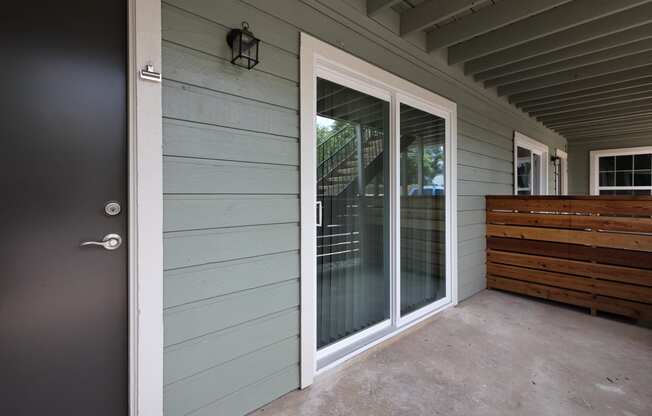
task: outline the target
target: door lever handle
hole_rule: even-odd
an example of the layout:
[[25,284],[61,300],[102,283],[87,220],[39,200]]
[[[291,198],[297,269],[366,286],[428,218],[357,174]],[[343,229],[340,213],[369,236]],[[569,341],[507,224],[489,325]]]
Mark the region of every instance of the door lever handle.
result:
[[102,241],[86,241],[81,243],[80,246],[100,246],[107,250],[115,250],[122,245],[122,238],[119,234],[115,234],[111,233],[113,234],[108,234],[104,236]]

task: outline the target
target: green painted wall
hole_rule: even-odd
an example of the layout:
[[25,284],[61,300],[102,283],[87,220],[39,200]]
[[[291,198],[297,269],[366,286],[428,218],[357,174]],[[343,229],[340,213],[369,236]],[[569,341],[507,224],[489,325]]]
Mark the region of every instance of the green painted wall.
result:
[[[165,312],[164,399],[165,415],[242,415],[299,386],[299,84],[299,35],[302,30],[458,103],[459,285],[462,300],[485,288],[484,195],[512,193],[513,133],[515,129],[554,147],[564,148],[565,140],[535,122],[463,75],[460,69],[448,67],[443,56],[425,54],[425,40],[416,35],[405,40],[397,36],[398,24],[388,15],[380,15],[376,21],[366,18],[363,0],[170,0],[163,2],[164,226],[164,302]],[[224,39],[230,27],[238,27],[244,19],[261,39],[261,64],[251,71],[242,70],[229,64],[230,51]]]

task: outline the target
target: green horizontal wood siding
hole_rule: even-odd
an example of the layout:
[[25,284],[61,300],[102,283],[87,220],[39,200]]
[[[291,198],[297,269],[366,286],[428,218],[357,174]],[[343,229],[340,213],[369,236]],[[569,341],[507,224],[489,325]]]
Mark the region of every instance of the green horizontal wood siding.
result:
[[[444,58],[425,53],[425,45],[399,38],[396,23],[382,14],[373,20],[367,17],[361,0],[168,0],[162,3],[163,53],[164,252],[164,384],[165,415],[243,415],[299,386],[299,87],[299,38],[302,30],[458,103],[458,255],[460,296],[461,300],[485,288],[484,194],[511,194],[513,187],[513,130],[517,130],[561,149],[564,141],[465,78],[459,69],[447,67]],[[239,26],[245,19],[261,42],[261,63],[250,72],[230,65],[230,51],[224,39],[230,28]]]

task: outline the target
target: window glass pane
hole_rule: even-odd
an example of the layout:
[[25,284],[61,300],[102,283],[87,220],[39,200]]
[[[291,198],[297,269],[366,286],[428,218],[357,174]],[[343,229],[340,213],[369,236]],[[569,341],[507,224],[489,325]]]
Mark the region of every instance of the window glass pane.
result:
[[633,156],[631,155],[628,155],[624,156],[617,156],[616,159],[616,170],[632,170],[633,168]]
[[652,184],[652,174],[650,170],[646,171],[636,171],[634,174],[634,186],[651,186]]
[[635,191],[633,190],[615,190],[614,193],[614,195],[631,195],[635,194]]
[[519,195],[531,195],[531,186],[532,154],[530,150],[521,147],[517,147],[517,190]]
[[389,103],[352,89],[318,78],[317,83],[316,121],[317,149],[317,197],[321,212],[321,226],[317,226],[317,347],[321,348],[387,319],[390,315],[389,244],[389,197],[383,185],[389,181]]
[[400,108],[400,182],[401,264],[400,279],[401,315],[405,315],[444,297],[446,293],[445,254],[445,119],[401,103]]
[[615,174],[613,173],[601,172],[600,175],[600,181],[599,186],[615,186]]
[[615,193],[615,191],[611,190],[600,190],[599,193],[601,195],[614,195]]
[[611,171],[615,170],[615,157],[611,156],[609,157],[600,157],[599,160],[599,170],[602,172],[607,171]]
[[635,195],[650,195],[652,194],[652,190],[642,189],[644,190],[634,190],[633,193]]
[[533,153],[533,164],[532,171],[533,169],[532,182],[532,195],[539,195],[541,190],[541,179],[540,175],[541,169],[541,158],[539,154]]
[[616,172],[616,186],[632,186],[633,182],[632,177],[633,179],[633,174],[632,170],[627,172]]
[[634,169],[639,170],[645,170],[652,169],[652,154],[642,154],[638,155],[634,155],[634,164],[635,165]]

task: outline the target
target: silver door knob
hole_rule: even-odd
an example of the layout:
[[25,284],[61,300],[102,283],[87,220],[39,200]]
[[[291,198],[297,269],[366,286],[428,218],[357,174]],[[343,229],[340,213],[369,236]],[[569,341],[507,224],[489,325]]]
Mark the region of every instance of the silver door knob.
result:
[[101,242],[97,241],[90,241],[82,242],[80,246],[89,246],[91,245],[96,246],[100,246],[107,250],[115,250],[121,246],[122,242],[122,237],[119,235],[114,233],[105,235]]

